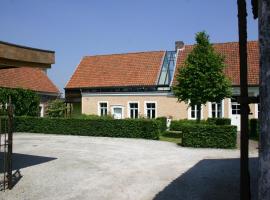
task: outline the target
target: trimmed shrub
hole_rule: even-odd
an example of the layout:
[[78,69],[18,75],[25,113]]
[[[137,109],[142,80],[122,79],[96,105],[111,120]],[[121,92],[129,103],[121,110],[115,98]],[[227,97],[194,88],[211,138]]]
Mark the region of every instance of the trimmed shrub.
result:
[[136,120],[126,119],[122,120],[106,119],[77,119],[55,118],[45,118],[23,117],[15,117],[15,132],[22,132],[42,133],[53,134],[75,135],[92,136],[117,137],[134,138],[158,139],[160,131],[158,121],[154,120]]
[[259,123],[258,119],[250,119],[249,122],[249,134],[250,138],[258,140],[259,138]]
[[189,125],[202,124],[206,124],[208,123],[204,120],[201,120],[199,124],[196,120],[189,120],[185,119],[183,120],[173,120],[171,123],[170,130],[174,131],[178,131],[183,125]]
[[95,115],[91,115],[93,114],[89,115],[85,114],[81,114],[79,115],[73,116],[70,118],[79,119],[115,119],[110,115],[103,116]]
[[160,122],[160,130],[162,133],[166,131],[167,129],[167,118],[165,117],[159,117],[155,119]]
[[229,118],[208,118],[207,121],[209,124],[220,125],[231,125],[231,119]]
[[178,131],[182,131],[182,146],[191,147],[215,148],[235,148],[236,146],[237,127],[235,126],[226,125],[222,126],[206,124],[184,124],[180,125],[178,122],[178,125],[173,127]]

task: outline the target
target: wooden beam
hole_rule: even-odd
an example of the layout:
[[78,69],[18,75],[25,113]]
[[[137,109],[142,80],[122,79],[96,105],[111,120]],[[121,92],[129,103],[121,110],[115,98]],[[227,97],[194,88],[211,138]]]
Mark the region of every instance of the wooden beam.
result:
[[45,50],[39,49],[23,46],[12,44],[0,41],[0,68],[15,67],[19,67],[24,66],[31,67],[48,68],[52,66],[50,65],[55,63],[55,55],[54,51]]

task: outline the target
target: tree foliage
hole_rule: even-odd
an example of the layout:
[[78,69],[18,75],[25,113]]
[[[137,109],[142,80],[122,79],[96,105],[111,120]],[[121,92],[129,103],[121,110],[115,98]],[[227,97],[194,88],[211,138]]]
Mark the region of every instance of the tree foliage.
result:
[[183,65],[179,69],[177,77],[177,84],[173,87],[173,91],[175,95],[178,99],[178,101],[183,101],[189,104],[189,106],[197,105],[200,110],[202,104],[204,105],[208,102],[219,102],[226,97],[230,97],[231,93],[230,81],[225,77],[223,70],[225,66],[224,61],[224,57],[220,54],[215,51],[212,45],[209,40],[209,36],[204,32],[200,32],[196,34],[196,44],[189,55],[187,57]]
[[50,117],[64,117],[66,109],[66,105],[64,101],[60,99],[55,99],[57,100],[53,100],[49,102],[47,107],[46,114]]
[[0,114],[6,114],[6,106],[4,106],[8,103],[9,99],[9,95],[11,97],[12,103],[14,106],[14,114],[17,116],[24,116],[22,115],[29,116],[38,116],[39,114],[39,107],[40,99],[38,95],[33,91],[19,88],[14,89],[6,88],[0,88]]

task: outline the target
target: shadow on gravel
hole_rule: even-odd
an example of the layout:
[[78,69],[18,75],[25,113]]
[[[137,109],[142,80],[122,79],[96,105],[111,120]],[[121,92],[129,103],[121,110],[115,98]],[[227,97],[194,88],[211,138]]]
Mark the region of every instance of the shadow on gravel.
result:
[[[39,156],[33,155],[21,154],[17,153],[13,153],[13,170],[17,170],[28,167],[40,164],[51,161],[56,159],[58,158],[50,157]],[[2,152],[0,152],[0,173],[3,173],[3,161],[4,153]]]
[[[239,188],[240,180],[240,159],[206,159],[199,162],[185,173],[180,176],[172,182],[154,197],[154,200],[240,200],[240,186]],[[257,171],[258,165],[258,158],[250,158],[251,189],[252,191],[252,199],[257,200],[256,193],[257,195],[257,179],[258,175]]]

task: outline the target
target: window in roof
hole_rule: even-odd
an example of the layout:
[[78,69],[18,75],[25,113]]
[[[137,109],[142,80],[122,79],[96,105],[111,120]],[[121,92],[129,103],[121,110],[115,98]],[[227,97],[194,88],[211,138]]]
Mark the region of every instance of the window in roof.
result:
[[176,58],[176,51],[166,51],[163,62],[159,78],[158,85],[170,85],[170,84],[172,80],[175,68]]

